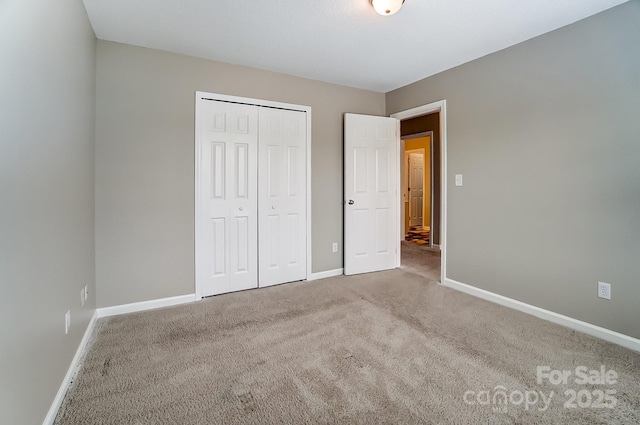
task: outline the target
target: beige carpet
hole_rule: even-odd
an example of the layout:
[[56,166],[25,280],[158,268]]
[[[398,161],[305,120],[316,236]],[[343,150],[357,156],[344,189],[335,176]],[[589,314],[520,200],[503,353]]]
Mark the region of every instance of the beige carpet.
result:
[[[287,285],[220,296],[187,305],[100,320],[80,373],[67,395],[55,423],[62,424],[526,424],[640,424],[640,354],[500,306],[430,283],[426,277],[400,270],[385,272]],[[574,374],[566,384],[536,383],[536,366],[547,366],[552,370],[574,370],[579,366],[600,370],[601,365],[618,373],[616,384],[586,385],[576,383]],[[615,390],[615,408],[593,406],[600,392]],[[580,404],[589,407],[564,408],[564,403],[571,400],[571,391],[582,392]],[[549,397],[554,392],[546,410],[542,397],[533,405],[533,392]],[[507,395],[507,404],[502,403],[501,390]],[[526,393],[530,403],[521,400]]]
[[406,271],[419,274],[425,277],[430,281],[439,282],[441,278],[440,274],[441,256],[440,251],[431,248],[425,245],[421,245],[406,241],[401,241],[401,268]]

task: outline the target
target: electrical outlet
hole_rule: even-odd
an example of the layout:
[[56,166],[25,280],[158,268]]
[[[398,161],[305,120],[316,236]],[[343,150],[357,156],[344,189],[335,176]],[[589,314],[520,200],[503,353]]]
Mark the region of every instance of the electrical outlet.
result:
[[332,252],[334,253],[338,252],[338,243],[336,242],[334,242],[332,246]]
[[65,317],[65,334],[68,334],[71,322],[71,314],[70,310],[66,312]]
[[81,290],[81,298],[80,296],[81,302],[81,306],[84,306],[85,300],[85,290],[83,287]]
[[609,300],[611,299],[611,284],[608,283],[598,282],[598,290],[597,294],[599,298],[601,298]]

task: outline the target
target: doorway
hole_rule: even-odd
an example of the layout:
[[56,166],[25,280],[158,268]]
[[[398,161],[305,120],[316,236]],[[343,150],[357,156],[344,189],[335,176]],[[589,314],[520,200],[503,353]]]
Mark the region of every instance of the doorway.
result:
[[431,247],[433,242],[431,236],[433,200],[433,195],[432,185],[434,180],[432,175],[433,167],[432,141],[433,137],[433,131],[401,138],[401,154],[404,159],[402,166],[402,184],[404,213],[402,215],[402,240]]
[[429,168],[428,164],[426,161],[424,148],[417,150],[405,151],[405,159],[407,166],[407,195],[409,210],[408,220],[411,229],[422,228],[425,224],[429,222],[428,206],[425,204],[426,200],[426,196],[429,191],[428,187],[425,183],[425,168]]
[[[410,269],[442,283],[446,276],[446,100],[437,102],[394,114],[390,116],[399,120],[401,139],[398,149],[401,160],[401,175],[398,200],[402,218],[398,224],[399,232],[398,267]],[[418,174],[420,166],[411,169],[411,154],[418,153],[415,149],[425,149],[425,153],[429,152],[429,170],[430,182],[426,184],[424,176],[427,162],[423,156],[423,188],[422,234],[411,235],[412,228],[416,229],[420,220],[419,214],[415,214],[413,209],[420,201],[412,202],[409,188],[411,172]],[[429,147],[415,145],[420,138],[429,139]],[[425,192],[428,188],[429,192],[428,212],[425,204]],[[407,236],[412,239],[424,238],[424,242],[418,243],[406,240]],[[428,243],[426,241],[428,228]]]

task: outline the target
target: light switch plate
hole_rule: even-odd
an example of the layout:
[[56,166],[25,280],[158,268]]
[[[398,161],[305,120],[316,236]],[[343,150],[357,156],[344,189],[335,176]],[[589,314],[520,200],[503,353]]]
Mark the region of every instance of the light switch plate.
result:
[[463,186],[462,174],[456,174],[455,177],[455,186]]

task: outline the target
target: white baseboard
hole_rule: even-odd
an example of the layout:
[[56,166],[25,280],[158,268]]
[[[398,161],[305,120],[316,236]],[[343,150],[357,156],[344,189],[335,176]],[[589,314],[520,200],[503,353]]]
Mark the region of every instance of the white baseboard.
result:
[[344,270],[343,268],[339,268],[339,269],[330,270],[321,272],[313,273],[309,276],[307,280],[310,281],[327,278],[332,277],[339,276],[344,274]]
[[196,298],[195,294],[189,294],[159,299],[139,302],[115,306],[110,307],[98,308],[96,311],[97,317],[100,318],[129,313],[144,311],[158,308],[171,306],[193,302]]
[[640,340],[614,331],[585,322],[528,304],[466,284],[445,277],[444,286],[469,294],[473,296],[505,306],[537,317],[613,343],[617,344],[635,351],[640,352]]
[[48,412],[42,425],[52,425],[61,406],[69,386],[79,365],[79,363],[85,351],[87,344],[92,333],[97,319],[97,312],[94,313],[87,327],[70,365],[58,391]]

